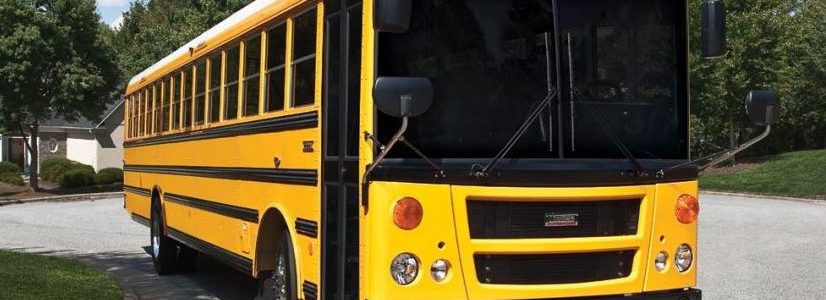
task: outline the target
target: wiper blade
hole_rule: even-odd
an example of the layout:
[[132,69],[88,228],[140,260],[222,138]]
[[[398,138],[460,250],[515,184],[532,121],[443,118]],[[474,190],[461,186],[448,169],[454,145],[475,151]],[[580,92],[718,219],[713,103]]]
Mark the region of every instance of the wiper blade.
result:
[[541,114],[544,109],[550,107],[551,101],[557,94],[556,89],[550,88],[544,99],[539,104],[531,110],[526,120],[521,124],[519,128],[503,147],[490,162],[479,170],[475,170],[476,167],[481,167],[478,165],[474,165],[471,170],[471,175],[477,177],[487,177],[497,164],[513,147],[524,134],[530,126]]
[[634,170],[636,176],[642,178],[650,176],[647,171],[646,171],[619,137],[596,110],[592,106],[591,104],[586,102],[585,105],[588,111],[597,122],[602,130],[609,138],[620,152],[624,155],[631,165]]

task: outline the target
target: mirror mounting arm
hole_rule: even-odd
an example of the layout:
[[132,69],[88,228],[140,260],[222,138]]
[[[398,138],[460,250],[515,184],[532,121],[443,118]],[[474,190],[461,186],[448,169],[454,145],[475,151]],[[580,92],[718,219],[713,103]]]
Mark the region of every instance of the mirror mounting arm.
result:
[[362,206],[364,206],[364,213],[366,214],[368,210],[368,195],[367,195],[369,184],[368,180],[369,176],[372,172],[381,162],[386,156],[396,143],[401,140],[403,135],[406,131],[408,126],[408,117],[403,115],[401,127],[382,150],[374,162],[369,165],[362,178]]
[[727,151],[707,164],[700,167],[699,170],[702,170],[720,163],[730,158],[736,154],[750,147],[763,139],[768,136],[771,130],[771,125],[766,125],[765,130],[760,135],[745,143],[737,147]]

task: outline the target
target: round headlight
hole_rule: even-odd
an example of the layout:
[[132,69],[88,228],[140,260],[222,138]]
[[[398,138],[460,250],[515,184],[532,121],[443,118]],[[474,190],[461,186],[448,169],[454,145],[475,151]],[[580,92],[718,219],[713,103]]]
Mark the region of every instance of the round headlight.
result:
[[683,272],[687,271],[692,265],[693,257],[692,251],[689,245],[685,244],[678,245],[675,255],[675,264],[679,272]]
[[668,254],[664,251],[660,251],[657,255],[655,259],[655,268],[659,271],[663,271],[667,265]]
[[439,260],[434,261],[430,269],[431,275],[436,282],[440,282],[446,279],[448,272],[450,268],[450,264],[447,260],[441,259],[437,259]]
[[391,275],[395,282],[401,285],[406,285],[414,281],[418,274],[419,265],[419,261],[413,254],[407,253],[401,253],[394,258],[391,264]]

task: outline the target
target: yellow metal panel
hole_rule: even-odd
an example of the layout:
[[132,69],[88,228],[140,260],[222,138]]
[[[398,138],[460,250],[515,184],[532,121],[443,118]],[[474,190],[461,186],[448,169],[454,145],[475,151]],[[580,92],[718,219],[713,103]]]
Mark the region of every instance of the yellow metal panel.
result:
[[[454,213],[457,225],[456,230],[462,255],[463,272],[466,279],[469,299],[520,299],[558,297],[563,296],[568,297],[632,293],[641,291],[645,274],[644,263],[647,259],[654,194],[654,186],[605,187],[591,188],[521,188],[487,187],[453,186]],[[484,240],[471,240],[467,215],[467,199],[506,201],[586,201],[636,199],[642,199],[637,234],[632,236],[588,238],[542,239]],[[486,284],[478,282],[475,268],[473,255],[480,253],[530,254],[551,253],[576,253],[606,251],[612,250],[637,250],[630,275],[618,279],[572,284],[544,284],[532,285]]]
[[[437,185],[375,182],[370,185],[370,216],[362,230],[367,238],[362,244],[371,255],[361,257],[367,268],[363,281],[370,282],[369,289],[362,291],[361,299],[465,299],[464,280],[461,273],[462,263],[459,258],[459,250],[455,233],[455,226],[452,213],[450,189],[448,185]],[[392,221],[393,207],[396,201],[405,196],[415,197],[423,205],[423,219],[418,227],[409,231],[398,228]],[[402,252],[409,252],[418,257],[420,265],[418,277],[406,287],[395,283],[390,274],[390,264],[394,257]],[[447,259],[453,267],[445,281],[438,283],[429,274],[429,266],[438,258]],[[437,247],[441,241],[445,244],[443,248]]]
[[[697,221],[691,224],[682,224],[675,217],[675,204],[678,197],[684,193],[698,198],[698,186],[697,181],[679,183],[660,184],[656,185],[656,213],[653,219],[653,233],[651,241],[648,269],[648,274],[645,286],[645,291],[651,291],[680,288],[696,286],[697,244]],[[694,254],[694,260],[690,269],[684,273],[679,273],[674,264],[675,251],[681,243],[689,244]],[[663,272],[656,271],[653,262],[655,254],[665,250],[668,254],[668,264]],[[662,235],[663,240],[659,241]]]

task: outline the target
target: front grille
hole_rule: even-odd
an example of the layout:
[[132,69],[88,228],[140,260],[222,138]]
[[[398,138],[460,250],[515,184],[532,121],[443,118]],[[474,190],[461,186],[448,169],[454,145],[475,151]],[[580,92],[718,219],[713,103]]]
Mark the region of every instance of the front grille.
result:
[[626,277],[631,273],[635,251],[631,250],[588,253],[562,254],[503,255],[474,254],[477,278],[480,283],[495,284],[558,284],[588,282],[622,278]]
[[566,201],[544,202],[516,202],[468,200],[468,216],[471,238],[476,239],[538,238],[595,237],[605,236],[636,235],[641,199],[632,199],[630,200],[584,201],[572,202]]

